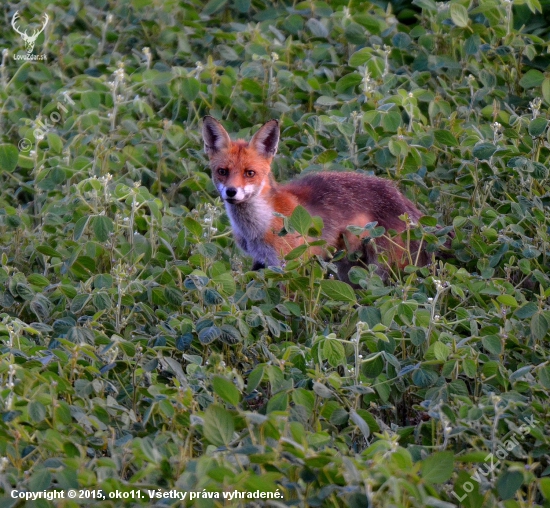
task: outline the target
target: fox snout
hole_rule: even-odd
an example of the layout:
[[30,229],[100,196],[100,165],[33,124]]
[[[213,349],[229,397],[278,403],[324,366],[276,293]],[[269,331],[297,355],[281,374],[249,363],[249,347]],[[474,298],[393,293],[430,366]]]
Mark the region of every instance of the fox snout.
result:
[[221,183],[219,183],[217,187],[220,194],[223,200],[233,204],[246,200],[247,198],[243,189],[241,188],[230,186],[226,186]]
[[230,187],[225,189],[225,193],[227,198],[233,198],[237,195],[238,191],[239,190],[232,187]]
[[216,186],[223,200],[229,203],[233,204],[247,201],[257,195],[259,190],[256,185],[246,185],[243,187],[238,186],[226,185],[223,183],[219,182]]

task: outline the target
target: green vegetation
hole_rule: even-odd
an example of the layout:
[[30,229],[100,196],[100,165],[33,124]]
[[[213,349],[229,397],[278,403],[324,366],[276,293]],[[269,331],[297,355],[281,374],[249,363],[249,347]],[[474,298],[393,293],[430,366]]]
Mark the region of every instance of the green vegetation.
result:
[[[23,506],[10,490],[101,489],[107,500],[56,500],[56,506],[152,506],[148,491],[186,491],[185,506],[223,506],[223,493],[279,492],[283,505],[310,507],[390,507],[498,506],[515,507],[550,506],[550,195],[549,66],[550,2],[535,0],[470,0],[395,2],[394,11],[385,2],[220,0],[118,1],[36,0],[20,11],[22,27],[47,12],[51,18],[33,53],[48,55],[48,62],[15,60],[13,54],[26,54],[22,38],[8,25],[14,13],[4,8],[0,44],[5,49],[0,69],[0,489],[3,506]],[[363,170],[398,181],[401,188],[427,215],[408,235],[435,250],[453,228],[452,259],[394,274],[386,285],[365,266],[349,274],[360,291],[329,277],[331,263],[291,254],[284,268],[253,272],[234,244],[226,215],[211,183],[200,135],[200,118],[207,113],[219,118],[230,132],[246,137],[270,117],[281,120],[282,139],[273,170],[279,182],[310,170]],[[319,227],[317,220],[297,211],[286,226],[304,234]],[[269,501],[231,500],[225,506],[263,506]],[[142,499],[109,499],[109,495],[139,493]],[[54,506],[54,502],[39,500],[31,506]],[[373,235],[390,234],[369,225]]]

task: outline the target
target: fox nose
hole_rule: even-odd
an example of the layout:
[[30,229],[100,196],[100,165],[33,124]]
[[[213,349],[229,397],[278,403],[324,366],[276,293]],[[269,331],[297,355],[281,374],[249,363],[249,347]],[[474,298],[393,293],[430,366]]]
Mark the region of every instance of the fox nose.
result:
[[233,188],[226,188],[226,195],[228,198],[232,198],[236,196],[237,192],[237,189]]

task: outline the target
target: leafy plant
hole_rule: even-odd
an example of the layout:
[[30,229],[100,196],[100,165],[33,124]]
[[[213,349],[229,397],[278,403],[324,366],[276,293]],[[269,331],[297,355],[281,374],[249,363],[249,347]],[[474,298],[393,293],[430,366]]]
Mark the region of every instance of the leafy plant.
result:
[[[0,488],[5,506],[22,505],[11,493],[88,489],[87,499],[55,501],[55,505],[148,506],[168,492],[183,492],[185,506],[253,505],[262,493],[291,506],[546,506],[550,498],[548,438],[550,251],[548,1],[354,2],[264,2],[247,0],[94,2],[94,6],[38,0],[20,12],[29,22],[47,11],[51,22],[34,51],[47,53],[48,61],[21,61],[13,56],[26,54],[22,38],[8,25],[14,12],[7,10],[0,38],[4,51],[0,67],[0,311]],[[223,121],[227,129],[245,138],[258,124],[277,116],[283,133],[273,172],[279,181],[312,171],[360,171],[392,179],[427,215],[407,229],[405,241],[420,240],[430,253],[441,250],[452,230],[451,259],[392,272],[386,285],[370,266],[353,267],[348,276],[357,289],[334,278],[334,261],[349,253],[333,253],[333,259],[306,258],[303,246],[288,254],[285,267],[254,272],[234,244],[228,220],[213,187],[201,149],[200,118],[207,113]],[[323,224],[300,208],[285,220],[285,228],[317,242]],[[395,233],[366,224],[371,239]]]

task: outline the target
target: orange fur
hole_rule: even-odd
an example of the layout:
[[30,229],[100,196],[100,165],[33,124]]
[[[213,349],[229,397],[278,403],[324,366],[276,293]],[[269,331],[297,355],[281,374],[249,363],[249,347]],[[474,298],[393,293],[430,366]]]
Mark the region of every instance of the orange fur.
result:
[[[277,235],[283,226],[283,220],[273,215],[273,211],[289,217],[298,205],[302,205],[312,215],[318,215],[323,219],[324,227],[322,234],[328,245],[340,249],[347,247],[349,251],[360,251],[364,264],[378,264],[376,249],[387,251],[390,262],[401,268],[408,264],[409,256],[405,255],[405,245],[399,236],[391,240],[383,237],[375,239],[376,250],[371,242],[364,242],[369,232],[364,232],[359,238],[346,229],[349,224],[364,227],[367,223],[376,222],[387,230],[392,229],[402,233],[407,225],[398,217],[406,212],[413,223],[421,217],[420,211],[396,189],[393,183],[387,180],[354,172],[329,173],[325,172],[311,174],[282,185],[276,184],[271,173],[271,163],[277,148],[279,137],[278,121],[272,120],[261,127],[249,142],[242,140],[232,141],[222,125],[211,117],[205,117],[203,127],[205,150],[209,157],[213,180],[224,201],[238,245],[254,258],[254,268],[280,264],[280,259],[305,241],[296,232],[282,236]],[[347,269],[355,263],[346,262],[341,264],[340,278],[347,280]],[[321,247],[311,247],[307,255],[326,254]],[[420,247],[412,241],[412,260],[416,260],[416,253]],[[427,257],[422,251],[419,256],[420,263],[427,263]],[[379,267],[380,274],[385,275],[384,269]]]

